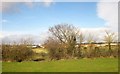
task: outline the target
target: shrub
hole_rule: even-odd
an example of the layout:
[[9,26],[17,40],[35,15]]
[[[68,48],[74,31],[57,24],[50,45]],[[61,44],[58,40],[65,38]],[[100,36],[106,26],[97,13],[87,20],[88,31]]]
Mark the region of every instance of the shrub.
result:
[[32,56],[33,52],[31,49],[32,48],[27,47],[27,45],[3,45],[2,48],[2,57],[3,61],[16,61],[20,62],[29,58]]

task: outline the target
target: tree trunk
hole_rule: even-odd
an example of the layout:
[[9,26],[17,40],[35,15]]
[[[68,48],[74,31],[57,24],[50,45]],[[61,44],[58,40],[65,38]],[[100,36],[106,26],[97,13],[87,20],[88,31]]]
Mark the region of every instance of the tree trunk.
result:
[[112,52],[111,47],[111,43],[108,43],[109,50],[109,54],[111,57]]

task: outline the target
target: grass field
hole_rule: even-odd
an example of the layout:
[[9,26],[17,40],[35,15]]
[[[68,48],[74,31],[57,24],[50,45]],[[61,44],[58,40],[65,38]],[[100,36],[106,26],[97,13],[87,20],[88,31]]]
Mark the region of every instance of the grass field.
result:
[[117,72],[118,70],[118,59],[110,58],[100,58],[98,59],[84,59],[74,60],[76,59],[72,60],[74,59],[70,60],[65,60],[53,61],[35,62],[3,62],[2,65],[3,72]]
[[31,49],[35,52],[38,53],[43,53],[41,52],[45,53],[48,53],[47,49],[40,48]]

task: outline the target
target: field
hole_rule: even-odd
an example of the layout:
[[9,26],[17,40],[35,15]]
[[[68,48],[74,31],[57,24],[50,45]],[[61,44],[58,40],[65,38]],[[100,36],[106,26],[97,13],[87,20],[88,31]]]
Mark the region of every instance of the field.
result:
[[41,52],[45,53],[48,53],[47,49],[40,48],[31,49],[35,52],[38,53],[43,53]]
[[77,59],[66,60],[52,61],[36,62],[3,62],[2,65],[3,72],[117,72],[118,70],[118,59],[112,58],[100,58],[96,59],[81,59],[77,60]]

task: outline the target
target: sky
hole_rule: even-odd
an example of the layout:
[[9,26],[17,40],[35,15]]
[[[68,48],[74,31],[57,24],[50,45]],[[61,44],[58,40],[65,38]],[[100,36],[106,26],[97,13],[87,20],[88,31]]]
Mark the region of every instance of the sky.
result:
[[104,21],[104,20],[98,17],[97,18],[96,6],[97,8],[96,4],[98,3],[94,2],[58,2],[48,7],[42,6],[37,5],[39,4],[38,2],[34,4],[33,8],[29,8],[26,6],[22,4],[19,4],[19,7],[22,9],[20,13],[19,11],[19,14],[15,13],[16,14],[12,13],[3,13],[2,18],[6,20],[7,21],[8,19],[8,22],[4,23],[3,24],[3,32],[4,30],[7,31],[22,31],[32,34],[30,33],[35,34],[37,34],[42,31],[44,30],[48,30],[49,27],[57,24],[65,23],[72,24],[79,27],[92,27],[90,28],[96,27],[94,28],[99,27],[103,27],[105,22]]
[[[56,2],[50,1],[52,2],[33,2],[35,3],[27,2],[3,2],[2,5],[2,10],[0,14],[0,16],[3,18],[0,20],[2,23],[2,33],[1,38],[5,39],[6,40],[14,39],[17,40],[17,36],[19,38],[25,36],[23,37],[29,36],[33,36],[38,43],[41,42],[43,42],[48,35],[48,28],[58,24],[65,24],[63,23],[71,24],[80,29],[84,32],[88,31],[86,32],[96,33],[96,35],[102,30],[109,29],[112,31],[117,32],[118,21],[117,20],[117,3],[115,2]],[[99,36],[100,38],[103,33],[100,33]],[[100,0],[102,1],[104,0]]]

